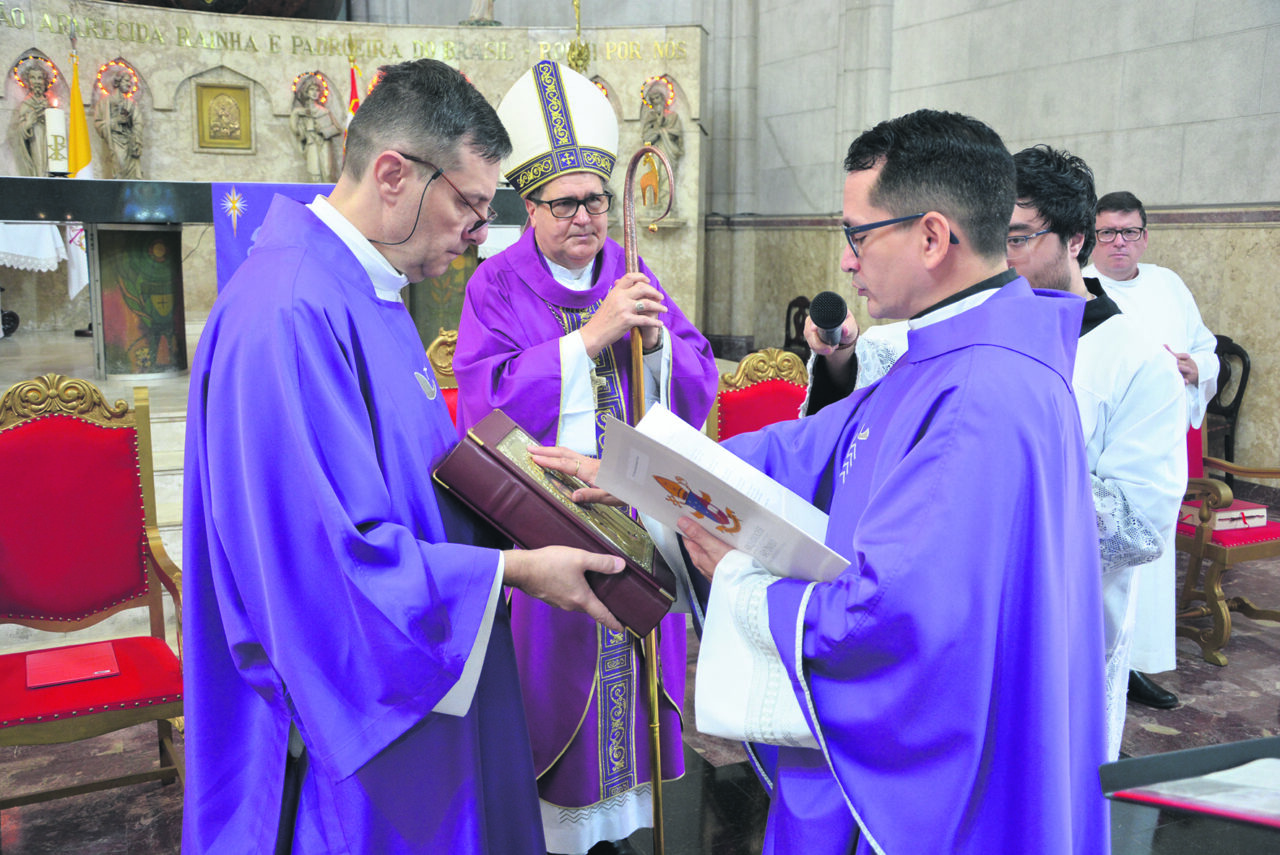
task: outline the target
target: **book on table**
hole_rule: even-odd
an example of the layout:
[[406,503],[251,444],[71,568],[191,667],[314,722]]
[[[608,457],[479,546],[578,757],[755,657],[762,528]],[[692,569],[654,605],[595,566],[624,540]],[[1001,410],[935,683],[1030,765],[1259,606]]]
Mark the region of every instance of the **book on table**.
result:
[[[1231,530],[1261,526],[1267,524],[1267,506],[1235,499],[1230,505],[1210,511],[1210,526],[1217,530]],[[1180,523],[1194,526],[1199,524],[1202,502],[1198,500],[1183,502],[1178,519]]]

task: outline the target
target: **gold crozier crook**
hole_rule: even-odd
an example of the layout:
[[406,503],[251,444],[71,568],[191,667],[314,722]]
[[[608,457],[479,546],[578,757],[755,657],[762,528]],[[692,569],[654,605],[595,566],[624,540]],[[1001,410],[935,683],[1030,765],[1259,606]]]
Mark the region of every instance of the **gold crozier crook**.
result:
[[[653,855],[664,855],[664,841],[662,811],[662,774],[659,714],[659,684],[657,627],[644,640],[649,711],[651,716],[650,735],[653,821]],[[666,156],[657,148],[645,144],[633,155],[626,171],[623,198],[623,229],[626,270],[630,274],[638,271],[634,193],[635,171],[646,154],[657,157],[666,171],[670,190],[666,210],[648,226],[651,231],[656,231],[656,223],[670,212],[674,190],[672,171]],[[630,420],[633,425],[644,415],[644,390],[643,349],[640,330],[637,326],[630,333],[631,368],[630,373]]]

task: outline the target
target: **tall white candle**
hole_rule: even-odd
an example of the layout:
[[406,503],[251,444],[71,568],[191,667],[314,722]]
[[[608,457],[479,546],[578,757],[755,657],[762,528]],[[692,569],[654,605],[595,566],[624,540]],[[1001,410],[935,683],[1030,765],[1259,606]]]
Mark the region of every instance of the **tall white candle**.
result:
[[50,174],[66,174],[69,170],[68,114],[61,109],[50,106],[44,112],[47,159],[48,159],[48,170]]

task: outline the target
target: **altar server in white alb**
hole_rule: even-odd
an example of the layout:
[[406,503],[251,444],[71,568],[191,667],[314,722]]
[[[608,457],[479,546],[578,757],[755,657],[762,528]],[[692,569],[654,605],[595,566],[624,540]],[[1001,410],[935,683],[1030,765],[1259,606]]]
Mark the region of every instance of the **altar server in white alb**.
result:
[[[1133,317],[1149,335],[1168,350],[1184,380],[1188,428],[1200,427],[1203,422],[1208,403],[1217,391],[1218,366],[1215,337],[1205,325],[1192,294],[1177,273],[1157,265],[1139,263],[1148,245],[1147,216],[1141,201],[1129,191],[1107,193],[1098,200],[1096,219],[1097,244],[1084,276],[1098,278],[1106,292],[1126,315]],[[1171,536],[1161,557],[1139,571],[1139,601],[1129,699],[1164,710],[1176,706],[1178,698],[1145,675],[1175,669],[1175,552]]]
[[1082,159],[1043,145],[1025,149],[1015,155],[1018,200],[1009,226],[1008,262],[1037,289],[1065,290],[1087,300],[1072,377],[1091,476],[1103,575],[1103,611],[1106,648],[1106,697],[1109,759],[1115,760],[1121,748],[1139,587],[1133,581],[1139,567],[1159,558],[1170,543],[1187,478],[1187,462],[1183,442],[1186,409],[1180,376],[1169,353],[1142,332],[1140,321],[1120,311],[1095,278],[1082,275],[1081,266],[1093,249],[1094,186],[1092,173]]

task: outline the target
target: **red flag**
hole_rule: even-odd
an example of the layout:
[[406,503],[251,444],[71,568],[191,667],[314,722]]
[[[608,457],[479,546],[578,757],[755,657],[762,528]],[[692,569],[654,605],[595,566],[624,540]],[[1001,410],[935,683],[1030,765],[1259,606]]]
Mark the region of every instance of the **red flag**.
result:
[[360,106],[358,77],[359,69],[352,60],[350,66],[350,92],[348,106],[348,112],[347,123],[349,124],[351,119]]

